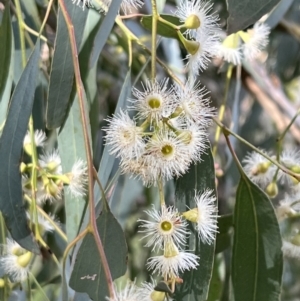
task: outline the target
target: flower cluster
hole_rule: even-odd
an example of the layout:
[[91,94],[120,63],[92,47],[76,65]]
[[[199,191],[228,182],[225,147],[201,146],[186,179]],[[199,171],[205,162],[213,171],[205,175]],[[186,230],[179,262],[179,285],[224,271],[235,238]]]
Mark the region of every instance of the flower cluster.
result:
[[[71,171],[67,173],[63,173],[61,163],[61,159],[57,149],[49,152],[45,152],[39,156],[37,164],[38,164],[37,169],[36,200],[38,203],[42,203],[47,200],[51,201],[56,201],[61,199],[64,185],[67,185],[70,192],[73,196],[84,196],[86,192],[87,178],[87,168],[85,163],[80,159],[75,162]],[[34,148],[44,146],[46,139],[46,135],[41,131],[36,131],[34,135],[34,142],[31,141],[31,137],[29,132],[25,135],[23,146],[26,153],[32,157]],[[22,162],[21,166],[23,189],[24,193],[31,197],[32,197],[31,175],[32,169],[32,163],[26,164]]]
[[134,88],[132,92],[135,98],[130,100],[132,105],[128,108],[137,112],[136,117],[132,119],[126,110],[121,112],[108,120],[110,125],[106,130],[106,144],[110,146],[110,153],[121,159],[121,167],[124,173],[129,173],[143,180],[144,184],[148,186],[155,184],[159,179],[168,180],[186,173],[191,163],[200,160],[201,155],[207,147],[207,135],[206,130],[214,113],[213,109],[208,106],[209,102],[204,88],[200,88],[198,83],[191,80],[187,82],[185,86],[168,87],[168,79],[161,82],[147,80],[143,91]]
[[262,23],[255,23],[252,29],[248,29],[246,32],[242,31],[239,31],[228,36],[223,39],[223,42],[218,44],[216,50],[216,56],[221,58],[230,63],[236,65],[240,65],[243,58],[246,59],[253,59],[257,57],[263,49],[267,46],[268,42],[268,37],[270,32],[270,28],[266,25]]

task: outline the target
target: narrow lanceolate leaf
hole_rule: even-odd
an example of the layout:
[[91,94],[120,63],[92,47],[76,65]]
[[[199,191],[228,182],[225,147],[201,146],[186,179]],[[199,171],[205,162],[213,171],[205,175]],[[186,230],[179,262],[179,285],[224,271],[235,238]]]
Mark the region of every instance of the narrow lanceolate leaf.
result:
[[114,0],[113,2],[112,0],[108,11],[99,29],[95,38],[92,52],[90,60],[89,65],[92,68],[96,63],[105,44],[115,22],[115,19],[118,13],[122,0]]
[[38,73],[39,52],[40,47],[39,40],[16,86],[13,94],[11,100],[7,118],[0,141],[0,156],[1,160],[0,177],[0,210],[2,211],[6,225],[10,232],[13,239],[17,241],[20,245],[27,249],[38,253],[39,251],[37,244],[34,241],[28,226],[23,201],[21,180],[21,176],[19,168],[21,160],[23,141],[27,128],[30,115],[32,110],[34,95]]
[[281,247],[282,247],[281,237],[277,220],[273,207],[267,195],[254,184],[243,174],[238,187],[236,197],[236,202],[234,214],[234,228],[235,226],[232,265],[232,278],[235,300],[252,301],[274,301],[279,300],[281,285],[283,263]]
[[[180,43],[180,40],[178,36],[177,30],[166,24],[160,21],[158,21],[157,28],[157,34],[158,34],[164,37],[177,39]],[[173,15],[161,14],[160,16],[167,21],[177,26],[182,24],[179,18]],[[148,15],[150,16],[145,16],[141,19],[141,23],[143,27],[150,31],[152,30],[152,15]],[[185,30],[181,30],[182,34]]]
[[[76,97],[74,101],[67,120],[62,131],[61,132],[58,137],[58,146],[60,155],[62,160],[62,164],[63,172],[67,172],[71,171],[73,164],[79,159],[86,161],[86,156],[83,131],[82,127],[78,97]],[[84,197],[75,197],[71,195],[66,187],[64,195],[66,218],[66,231],[69,243],[77,236],[82,218],[82,217],[86,203]]]
[[[74,76],[73,58],[67,25],[60,7],[58,8],[58,18],[57,33],[55,42],[54,53],[51,69],[49,89],[47,105],[47,128],[52,129],[60,127],[64,122],[68,113],[70,104],[70,96],[72,91]],[[79,49],[88,12],[87,8],[83,11],[79,6],[73,4],[72,1],[64,1],[73,24],[74,28],[77,49]]]
[[280,0],[268,0],[264,1],[258,0],[228,0],[227,3],[229,14],[227,21],[227,30],[228,34],[230,34],[244,29],[258,21],[263,15],[271,11],[272,9]]
[[0,72],[0,103],[6,86],[6,84],[9,74],[11,57],[12,45],[12,33],[10,15],[10,8],[8,2],[7,4],[4,11],[2,19],[2,22],[0,26],[0,67],[1,65]]
[[[200,257],[198,270],[186,271],[182,276],[183,284],[177,286],[174,298],[177,301],[202,301],[207,300],[208,291],[213,269],[214,255],[215,247],[214,243],[210,244],[205,244],[199,240],[198,233],[194,230],[194,226],[190,225],[191,234],[188,238],[188,250],[194,250],[194,253]],[[176,183],[176,207],[182,212],[187,210],[187,207],[191,208],[195,207],[194,199],[195,191],[202,192],[207,189],[211,189],[215,191],[215,174],[214,163],[210,148],[201,157],[202,161],[191,166],[189,172],[178,179]]]
[[[76,292],[86,292],[93,301],[101,301],[106,300],[106,296],[109,296],[109,293],[107,283],[104,272],[103,267],[93,235],[89,233],[84,238],[77,255],[74,267],[69,284]],[[124,235],[120,225],[110,211],[108,209],[107,211],[103,211],[97,219],[97,226],[107,259],[112,278],[115,279],[123,275],[126,271],[127,247]]]
[[215,252],[216,254],[221,252],[230,247],[231,242],[231,238],[233,230],[233,218],[232,214],[228,215],[224,215],[219,217],[218,220],[218,232],[216,236],[216,247]]

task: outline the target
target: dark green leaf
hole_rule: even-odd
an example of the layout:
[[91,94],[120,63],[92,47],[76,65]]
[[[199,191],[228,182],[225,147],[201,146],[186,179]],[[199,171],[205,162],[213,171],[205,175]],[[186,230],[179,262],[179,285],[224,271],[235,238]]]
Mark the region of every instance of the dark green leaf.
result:
[[[57,33],[54,50],[54,54],[51,69],[49,89],[47,105],[47,128],[52,129],[60,127],[66,119],[66,115],[68,114],[70,105],[70,97],[73,85],[74,73],[73,58],[67,25],[60,7],[59,6],[58,15]],[[65,1],[66,6],[73,23],[76,41],[76,45],[78,50],[82,39],[84,27],[87,18],[88,10],[82,10],[79,6],[75,5],[70,1]]]
[[9,3],[7,3],[7,4],[4,11],[2,21],[0,28],[0,83],[0,103],[2,99],[9,73],[11,59],[12,45],[12,33],[10,15],[10,10]]
[[223,251],[229,247],[231,242],[231,236],[233,228],[233,217],[230,213],[230,215],[224,215],[219,217],[218,220],[218,232],[216,238],[216,245],[215,254],[219,253]]
[[283,263],[281,247],[282,247],[281,237],[277,220],[273,207],[267,195],[254,184],[243,174],[237,190],[234,217],[234,223],[235,227],[234,238],[232,266],[232,278],[235,300],[252,301],[275,301],[279,299],[281,288],[281,283]]
[[[158,21],[157,28],[157,34],[158,34],[164,37],[177,39],[177,40],[181,42],[178,36],[177,31],[177,30],[160,21]],[[167,21],[177,26],[182,24],[179,18],[175,16],[171,15],[162,14],[161,17]],[[152,15],[148,15],[150,16],[145,16],[141,19],[141,23],[143,27],[150,31],[152,30]],[[180,31],[183,33],[185,30]]]
[[244,29],[258,21],[262,16],[270,11],[280,0],[268,0],[264,1],[258,0],[228,0],[227,3],[229,14],[227,21],[227,29],[228,35]]
[[117,16],[121,2],[123,2],[120,0],[113,0],[110,5],[109,10],[104,19],[95,38],[94,43],[93,49],[90,60],[89,65],[91,68],[95,65],[106,42],[114,24],[116,16]]
[[[109,293],[103,267],[93,235],[89,233],[84,238],[77,255],[74,267],[69,284],[75,290],[79,292],[86,292],[94,301],[103,301]],[[97,226],[104,249],[110,270],[113,280],[121,276],[126,272],[127,252],[127,248],[125,238],[122,229],[117,221],[110,211],[103,211],[97,219]]]
[[[214,257],[215,246],[214,244],[208,245],[200,241],[198,237],[198,233],[194,230],[193,225],[190,225],[191,234],[188,239],[189,245],[188,250],[195,250],[195,254],[200,256],[199,266],[197,270],[188,271],[182,275],[184,282],[176,288],[174,299],[177,301],[203,301],[207,299],[209,285],[212,273]],[[215,191],[215,174],[214,163],[210,148],[201,157],[202,161],[191,166],[189,172],[177,180],[176,185],[176,205],[180,211],[186,211],[187,207],[192,208],[195,206],[193,201],[196,189],[198,192],[202,192],[207,189],[211,189]]]
[[6,225],[10,232],[13,239],[17,241],[24,248],[39,254],[39,249],[37,245],[34,241],[28,226],[23,200],[21,180],[21,176],[19,168],[23,146],[23,141],[27,128],[30,115],[32,111],[33,102],[37,79],[40,48],[39,40],[32,54],[28,61],[12,96],[7,118],[0,141],[0,156],[2,164],[0,171],[0,209],[4,216]]

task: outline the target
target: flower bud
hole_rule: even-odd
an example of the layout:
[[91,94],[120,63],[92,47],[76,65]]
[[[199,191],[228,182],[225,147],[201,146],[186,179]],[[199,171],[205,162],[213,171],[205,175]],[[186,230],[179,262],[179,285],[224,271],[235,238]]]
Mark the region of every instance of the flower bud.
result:
[[195,15],[194,14],[190,15],[185,21],[185,24],[184,24],[187,29],[195,29],[199,28],[201,24],[200,19]]
[[165,295],[167,295],[163,292],[156,291],[154,290],[150,295],[150,299],[153,301],[164,301],[165,299]]
[[32,154],[32,147],[31,143],[27,143],[23,145],[24,150],[30,157]]
[[23,162],[21,162],[20,167],[20,172],[23,173],[26,171],[27,165]]
[[164,252],[164,256],[168,258],[171,257],[177,256],[179,253],[178,249],[174,243],[172,242],[174,241],[168,241],[165,245]]
[[20,266],[24,268],[27,267],[31,259],[32,253],[28,251],[29,252],[24,253],[26,254],[21,255],[17,258],[17,262],[19,265]]
[[199,49],[200,45],[200,43],[195,41],[189,40],[188,40],[184,37],[180,31],[177,32],[180,40],[189,54],[193,55],[196,54]]
[[278,192],[278,187],[276,183],[272,182],[266,187],[265,191],[269,197],[273,198],[277,196]]
[[235,33],[233,34],[232,34],[225,38],[225,39],[222,44],[223,44],[224,47],[229,48],[235,49],[239,47],[239,36]]
[[5,286],[5,282],[3,278],[0,278],[0,288],[4,288]]
[[198,219],[198,208],[193,208],[195,209],[192,209],[183,213],[182,212],[182,216],[183,216],[188,220],[194,223],[197,223]]
[[244,43],[248,43],[250,40],[250,36],[248,32],[240,31],[236,34],[238,34],[240,36]]
[[294,165],[296,166],[292,166],[290,170],[294,172],[295,173],[300,173],[300,166],[298,165]]

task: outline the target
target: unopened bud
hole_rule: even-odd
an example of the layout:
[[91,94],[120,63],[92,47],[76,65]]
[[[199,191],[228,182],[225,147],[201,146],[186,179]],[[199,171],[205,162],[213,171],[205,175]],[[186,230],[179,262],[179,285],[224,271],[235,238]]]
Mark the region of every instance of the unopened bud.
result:
[[290,170],[296,173],[300,173],[300,166],[296,165],[294,166],[292,166]]
[[153,301],[164,301],[165,299],[165,295],[167,295],[163,292],[156,291],[154,290],[150,295],[150,299]]
[[168,258],[176,256],[179,254],[178,248],[176,246],[173,242],[174,241],[168,241],[165,245],[164,252],[164,256]]
[[24,253],[26,254],[20,255],[17,259],[17,261],[18,265],[19,265],[24,268],[27,267],[31,259],[32,253],[28,251],[29,252]]
[[31,143],[27,143],[23,145],[24,150],[30,157],[32,154],[32,147]]
[[250,36],[248,32],[240,31],[236,34],[238,34],[240,36],[244,43],[248,43],[250,40]]
[[0,278],[0,288],[6,287],[5,286],[5,282],[3,278]]
[[277,196],[278,192],[278,187],[276,183],[272,182],[266,187],[265,191],[269,197],[273,198]]
[[270,162],[266,162],[258,164],[257,169],[257,174],[262,174],[267,172],[271,164]]
[[222,44],[224,47],[229,48],[235,49],[239,47],[239,36],[235,33],[233,34],[232,34],[225,38]]
[[189,54],[193,55],[197,53],[200,47],[200,43],[195,41],[189,40],[188,40],[184,37],[180,31],[177,32],[180,40]]
[[21,162],[20,167],[20,172],[23,173],[26,171],[27,165],[23,162]]
[[200,20],[197,15],[192,14],[194,15],[190,15],[185,21],[185,24],[184,24],[187,29],[195,29],[199,28],[201,24]]
[[60,191],[57,185],[51,180],[50,180],[48,184],[47,184],[45,188],[46,188],[47,194],[48,194],[55,197],[59,194]]
[[182,212],[182,216],[183,216],[188,220],[194,223],[197,223],[198,219],[198,208],[193,208],[195,209],[192,209],[183,213]]

